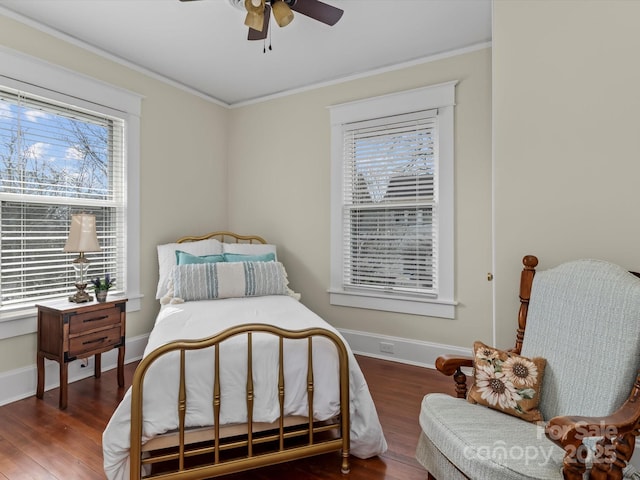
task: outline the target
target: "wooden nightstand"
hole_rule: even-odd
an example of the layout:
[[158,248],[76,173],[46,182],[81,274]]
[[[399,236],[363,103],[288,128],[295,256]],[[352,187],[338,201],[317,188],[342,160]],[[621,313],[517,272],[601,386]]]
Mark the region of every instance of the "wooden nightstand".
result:
[[78,304],[63,300],[38,304],[37,353],[37,398],[43,398],[45,378],[44,357],[59,362],[60,372],[60,386],[59,409],[67,408],[68,363],[78,358],[85,358],[95,355],[94,377],[99,378],[101,374],[101,354],[114,348],[118,348],[117,374],[119,387],[124,387],[125,328],[126,324],[126,298],[117,298],[103,303],[93,302]]

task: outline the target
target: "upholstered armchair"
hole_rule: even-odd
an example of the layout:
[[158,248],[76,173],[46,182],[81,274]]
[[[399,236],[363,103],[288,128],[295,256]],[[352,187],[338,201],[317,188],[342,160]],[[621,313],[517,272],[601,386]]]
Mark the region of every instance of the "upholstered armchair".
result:
[[[502,352],[475,345],[473,358],[440,357],[435,365],[441,372],[454,378],[458,398],[443,394],[429,394],[424,397],[419,418],[422,430],[416,455],[418,460],[428,471],[428,478],[441,480],[562,479],[566,480],[640,478],[640,474],[628,463],[633,453],[640,419],[640,279],[617,265],[597,260],[578,260],[536,273],[537,257],[525,256],[520,286],[520,306],[515,348]],[[524,401],[535,403],[535,415],[525,417]],[[530,382],[525,385],[509,384],[511,378]],[[468,391],[466,373],[473,372]],[[536,372],[538,384],[526,376]]]

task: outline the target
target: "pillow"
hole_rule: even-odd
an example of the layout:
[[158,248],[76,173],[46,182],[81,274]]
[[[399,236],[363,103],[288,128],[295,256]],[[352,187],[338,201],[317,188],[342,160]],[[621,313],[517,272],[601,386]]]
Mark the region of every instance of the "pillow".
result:
[[168,283],[172,268],[176,263],[176,259],[175,250],[181,250],[194,255],[205,255],[222,254],[222,243],[215,239],[206,239],[198,241],[181,243],[172,243],[157,246],[159,270],[159,278],[156,295],[156,299],[160,299],[167,293]]
[[224,253],[223,255],[224,261],[229,262],[234,262],[257,261],[262,262],[275,261],[276,259],[274,253],[270,252],[265,254],[259,255],[249,255],[230,253]]
[[270,253],[273,253],[277,261],[276,246],[271,244],[264,244],[256,243],[252,244],[246,243],[222,243],[223,253],[250,255],[262,255]]
[[275,295],[289,295],[287,275],[283,265],[278,262],[223,262],[219,263],[208,263],[177,265],[173,268],[172,274],[173,292],[169,292],[168,296],[173,296],[172,304],[181,301],[189,301],[224,298]]
[[538,408],[542,381],[546,360],[539,357],[529,359],[516,354],[486,346],[481,342],[474,342],[474,383],[469,392],[467,398],[470,403],[477,403],[532,422],[544,421],[542,415]]
[[175,251],[176,260],[176,264],[179,265],[199,263],[212,263],[221,262],[225,261],[225,256],[221,254],[198,256],[179,250]]

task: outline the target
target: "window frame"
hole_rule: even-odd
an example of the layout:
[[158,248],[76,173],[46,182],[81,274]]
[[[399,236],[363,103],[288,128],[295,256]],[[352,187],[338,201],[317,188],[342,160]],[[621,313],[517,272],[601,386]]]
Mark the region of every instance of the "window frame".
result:
[[[454,281],[454,122],[455,88],[457,80],[444,83],[337,105],[329,107],[331,123],[331,243],[330,304],[335,305],[445,318],[455,318]],[[355,122],[431,109],[438,109],[438,123],[437,198],[438,213],[435,221],[438,225],[435,248],[438,248],[437,267],[439,289],[436,297],[425,295],[416,296],[397,293],[383,293],[354,288],[345,289],[343,285],[343,201],[343,125]]]
[[[142,296],[140,292],[140,212],[139,189],[140,167],[140,121],[142,96],[130,91],[103,82],[76,72],[54,65],[4,47],[0,47],[0,62],[3,66],[3,70],[0,74],[0,84],[30,94],[122,119],[125,123],[124,141],[127,160],[125,164],[125,177],[127,202],[126,211],[127,246],[126,260],[128,311],[140,310]],[[36,331],[35,307],[22,307],[0,309],[0,339],[31,333]]]

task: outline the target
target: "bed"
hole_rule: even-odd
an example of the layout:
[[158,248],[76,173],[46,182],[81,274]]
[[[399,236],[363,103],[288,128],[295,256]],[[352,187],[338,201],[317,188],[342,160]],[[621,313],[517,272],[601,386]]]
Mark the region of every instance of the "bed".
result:
[[354,356],[338,331],[303,305],[289,288],[285,269],[278,260],[275,246],[267,244],[261,237],[243,236],[228,232],[215,232],[204,236],[180,238],[176,243],[158,246],[160,276],[156,295],[161,307],[142,359],[136,370],[132,384],[103,432],[104,469],[109,480],[142,479],[204,479],[314,455],[336,451],[336,468],[348,474],[350,454],[364,459],[384,453],[387,446],[367,384]]

